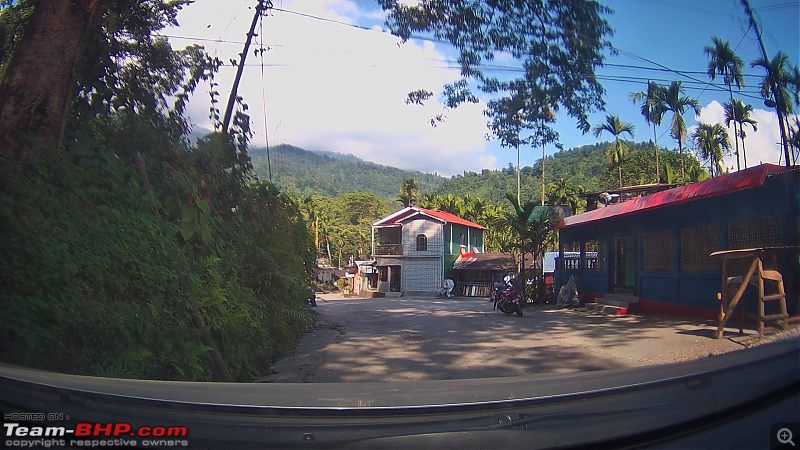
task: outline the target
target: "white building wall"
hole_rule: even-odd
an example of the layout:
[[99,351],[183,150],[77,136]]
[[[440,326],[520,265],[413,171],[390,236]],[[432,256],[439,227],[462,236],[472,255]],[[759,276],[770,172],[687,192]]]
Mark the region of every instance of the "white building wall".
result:
[[[444,249],[444,242],[443,227],[441,222],[431,219],[417,217],[417,218],[403,222],[402,233],[402,240],[404,261],[402,271],[402,291],[407,292],[436,292],[442,285],[442,269]],[[421,233],[427,237],[427,251],[417,251],[417,237]]]
[[415,258],[405,260],[402,270],[402,288],[404,292],[435,292],[442,286],[441,267],[441,258]]
[[[442,223],[431,219],[419,218],[403,222],[402,231],[402,256],[440,256],[444,255],[443,227]],[[427,238],[427,251],[421,252],[417,251],[417,236],[420,234],[425,234]]]

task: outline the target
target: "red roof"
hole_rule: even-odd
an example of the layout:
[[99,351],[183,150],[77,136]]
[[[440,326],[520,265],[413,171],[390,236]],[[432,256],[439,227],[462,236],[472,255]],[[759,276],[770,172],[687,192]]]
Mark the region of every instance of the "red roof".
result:
[[562,228],[590,222],[624,215],[724,194],[745,189],[761,186],[768,175],[789,170],[785,167],[771,164],[764,164],[733,173],[724,175],[718,177],[641,197],[562,219],[559,222],[557,228]]
[[439,210],[433,211],[416,206],[410,206],[379,221],[374,223],[373,226],[383,226],[400,225],[401,222],[413,216],[420,214],[428,216],[437,219],[446,223],[451,223],[481,229],[487,228],[446,212]]

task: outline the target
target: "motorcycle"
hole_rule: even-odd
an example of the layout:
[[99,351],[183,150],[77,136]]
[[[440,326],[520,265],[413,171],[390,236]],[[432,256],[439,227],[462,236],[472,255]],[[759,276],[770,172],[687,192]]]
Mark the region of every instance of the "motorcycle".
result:
[[520,294],[516,289],[513,280],[507,280],[506,283],[494,283],[493,297],[494,305],[493,310],[498,309],[502,312],[509,315],[516,313],[518,317],[522,317],[523,315],[521,304],[522,299]]

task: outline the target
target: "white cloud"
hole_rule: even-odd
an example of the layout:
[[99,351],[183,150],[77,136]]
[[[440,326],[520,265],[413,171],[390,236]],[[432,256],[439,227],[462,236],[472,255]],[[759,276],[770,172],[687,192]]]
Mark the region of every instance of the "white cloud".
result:
[[488,155],[486,156],[482,156],[478,158],[478,160],[485,169],[495,169],[497,161],[498,161],[496,157],[492,155]]
[[[263,43],[271,49],[264,54],[264,85],[270,144],[288,143],[306,148],[351,153],[364,159],[403,168],[450,174],[487,167],[492,157],[486,150],[484,104],[469,104],[446,112],[433,98],[424,106],[405,104],[406,93],[421,88],[438,93],[443,84],[459,78],[458,70],[443,69],[443,56],[431,42],[398,44],[400,40],[388,33],[369,31],[276,11],[264,19]],[[230,7],[220,11],[216,2],[199,1],[184,9],[178,19],[183,27],[169,34],[216,38],[213,34],[224,28],[237,9],[246,4],[243,0],[228,0]],[[255,134],[253,145],[264,145],[264,130],[260,60],[251,50],[238,92],[249,105]],[[378,13],[364,13],[350,0],[310,0],[302,2],[285,2],[280,8],[352,24],[352,19]],[[188,113],[194,122],[209,127],[207,87],[201,86],[191,103]],[[242,41],[253,12],[245,7],[229,25],[222,39]],[[224,108],[235,71],[233,67],[223,67],[216,79],[220,93],[220,109]],[[241,44],[213,44],[206,47],[226,62],[241,52]],[[430,117],[445,112],[447,121],[431,128]],[[175,41],[174,45],[179,47],[184,41]],[[205,28],[210,21],[213,28]]]
[[[782,150],[779,144],[781,140],[777,114],[773,111],[755,108],[751,114],[751,118],[757,122],[758,132],[753,131],[750,126],[746,126],[744,131],[746,135],[744,152],[740,148],[740,164],[744,169],[744,156],[747,160],[747,168],[762,163],[785,163],[782,159]],[[713,124],[719,123],[725,126],[725,116],[723,107],[718,101],[713,101],[704,107],[700,115],[695,118],[696,121]],[[724,159],[724,165],[735,170],[736,166],[736,156],[732,154]],[[733,149],[737,148],[733,140],[734,135],[733,122],[730,127],[726,127],[731,138],[731,144]],[[696,127],[690,127],[690,131]]]

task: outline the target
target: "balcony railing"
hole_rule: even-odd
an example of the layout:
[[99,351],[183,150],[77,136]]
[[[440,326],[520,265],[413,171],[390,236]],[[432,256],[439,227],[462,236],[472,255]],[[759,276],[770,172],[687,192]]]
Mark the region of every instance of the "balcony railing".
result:
[[401,244],[375,244],[375,255],[401,255]]

